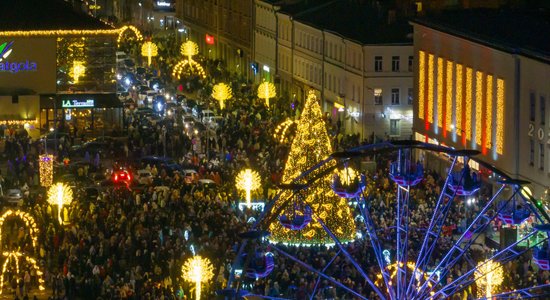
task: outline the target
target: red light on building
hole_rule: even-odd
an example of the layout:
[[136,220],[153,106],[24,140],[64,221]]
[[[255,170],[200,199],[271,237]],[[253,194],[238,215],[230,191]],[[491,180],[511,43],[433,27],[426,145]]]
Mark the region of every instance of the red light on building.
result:
[[205,38],[206,44],[211,45],[215,44],[214,43],[214,36],[207,34],[206,33]]

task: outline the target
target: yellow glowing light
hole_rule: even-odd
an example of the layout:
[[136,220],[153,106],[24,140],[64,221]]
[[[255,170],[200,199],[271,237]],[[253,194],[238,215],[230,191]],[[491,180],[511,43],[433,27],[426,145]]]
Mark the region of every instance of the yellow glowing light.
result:
[[[351,210],[345,199],[337,196],[333,191],[331,187],[333,180],[332,173],[328,170],[335,166],[336,162],[332,160],[298,180],[294,181],[301,174],[315,165],[321,160],[327,158],[332,152],[332,148],[320,106],[314,92],[310,91],[304,105],[303,111],[297,124],[296,135],[292,143],[282,176],[282,182],[304,184],[310,179],[320,177],[308,186],[307,195],[304,195],[301,201],[310,206],[314,214],[320,217],[341,241],[351,241],[355,235],[355,226]],[[293,244],[303,244],[332,243],[333,241],[318,222],[311,222],[303,229],[299,231],[287,229],[278,222],[272,222],[270,226],[271,242],[283,242]],[[285,190],[281,192],[279,199],[274,205],[273,211],[289,209],[293,207],[286,199],[293,199],[294,191]]]
[[15,251],[6,251],[1,254],[6,258],[6,259],[2,267],[2,272],[0,276],[0,295],[3,289],[4,283],[4,276],[6,272],[10,262],[15,263],[15,274],[19,274],[19,259],[24,256],[25,259],[36,272],[38,276],[39,290],[41,291],[45,290],[44,284],[45,284],[43,273],[40,269],[35,259],[26,256],[25,257],[23,253]]
[[74,60],[73,65],[69,73],[69,75],[73,78],[73,82],[78,84],[80,76],[81,77],[85,75],[86,69],[85,65],[83,61],[75,61]]
[[434,57],[431,53],[428,56],[428,79],[427,77],[428,85],[428,114],[427,118],[429,123],[433,123],[434,121],[433,117],[434,103]]
[[472,96],[473,90],[473,72],[472,68],[466,67],[466,106],[465,110],[466,126],[465,130],[467,139],[472,141],[472,118],[473,100]]
[[180,79],[186,69],[186,67],[190,70],[189,73],[196,73],[200,77],[203,79],[206,78],[206,74],[202,66],[197,62],[193,60],[189,60],[185,59],[176,64],[173,69],[172,76],[175,78]]
[[476,118],[475,123],[475,139],[477,144],[481,146],[482,144],[482,129],[483,99],[483,73],[479,71],[476,71],[476,84],[475,115]]
[[[425,281],[429,279],[429,275],[425,273],[420,269],[416,268],[416,264],[413,262],[407,262],[405,268],[401,262],[399,266],[410,276],[414,275],[417,282]],[[397,281],[397,273],[399,270],[397,262],[395,262],[385,267],[388,272],[389,276],[388,285],[388,290],[390,290],[392,286],[396,286],[397,284],[396,279]],[[375,284],[383,289],[385,284],[384,285],[383,275],[380,273],[376,275]],[[431,281],[428,281],[427,284],[428,290],[432,288],[433,285]],[[436,293],[431,290],[430,295],[432,296]],[[420,289],[420,287],[417,288]]]
[[424,119],[424,114],[425,92],[425,52],[423,51],[419,51],[419,61],[418,59],[419,66],[418,70],[419,70],[418,76],[419,80],[418,85],[419,85],[418,90],[418,116],[420,119]]
[[150,67],[152,57],[156,57],[158,54],[158,48],[156,44],[150,41],[146,41],[142,46],[141,51],[142,56],[147,57],[148,59],[148,64]]
[[212,92],[212,98],[218,100],[220,105],[220,109],[224,109],[225,107],[225,101],[232,98],[232,90],[230,86],[224,83],[219,83],[214,86]]
[[127,33],[133,33],[135,38],[135,40],[139,42],[143,40],[143,37],[141,33],[135,26],[129,25],[125,25],[118,30],[118,34],[117,43],[120,47],[120,44],[122,40],[126,35],[127,37]]
[[444,114],[443,107],[443,101],[444,97],[443,93],[444,85],[444,62],[442,58],[438,57],[437,62],[437,126],[443,128],[443,118]]
[[3,225],[6,219],[13,217],[21,219],[25,224],[29,231],[33,246],[36,250],[36,245],[39,232],[37,225],[33,217],[27,213],[19,210],[8,210],[0,216],[0,240],[2,236],[1,236]]
[[446,88],[445,111],[445,129],[450,132],[452,129],[452,122],[453,100],[453,61],[447,61],[446,68]]
[[[460,64],[456,64],[456,118],[455,116],[456,121],[455,132],[460,136],[462,135],[463,125],[462,121],[463,119],[462,110],[463,112],[463,85],[462,87],[463,81],[463,66]],[[457,127],[462,130],[456,130]]]
[[284,143],[287,139],[287,133],[289,129],[291,126],[296,124],[295,120],[290,119],[286,119],[285,121],[281,123],[276,127],[273,135],[274,139],[280,143]]
[[478,287],[478,295],[481,297],[485,296],[486,299],[492,299],[492,294],[493,290],[498,289],[499,285],[502,284],[504,271],[502,266],[500,263],[489,260],[478,264],[475,274],[475,280]]
[[71,188],[63,183],[59,182],[49,188],[48,193],[48,202],[52,205],[58,205],[58,216],[59,224],[63,224],[62,211],[64,205],[69,205],[73,199],[73,192]]
[[201,288],[202,283],[208,283],[208,281],[212,279],[214,275],[213,270],[213,266],[207,258],[203,258],[199,256],[194,256],[186,261],[182,268],[182,276],[186,281],[195,283],[195,299],[198,300],[201,298]]
[[486,91],[485,124],[485,147],[489,150],[492,146],[492,133],[493,111],[493,76],[487,74]]
[[261,181],[260,176],[257,172],[250,169],[244,169],[237,175],[236,180],[236,187],[241,190],[245,191],[246,195],[246,201],[249,208],[251,207],[251,191],[258,189],[261,185]]
[[198,54],[199,53],[199,49],[197,44],[195,42],[189,41],[183,42],[180,48],[180,53],[184,56],[188,57],[189,60],[191,60],[191,57]]
[[40,182],[41,186],[46,187],[48,187],[52,185],[53,181],[53,169],[54,155],[44,154],[43,155],[39,155],[39,168]]
[[265,82],[264,80],[264,82],[260,84],[258,88],[257,93],[258,98],[263,99],[265,99],[265,104],[269,109],[269,99],[272,98],[276,97],[276,89],[274,84],[270,82]]
[[6,31],[0,31],[0,36],[11,37],[18,37],[41,36],[86,36],[109,35],[115,35],[119,34],[119,29],[105,29],[103,30],[44,30]]
[[359,175],[357,171],[350,167],[345,167],[344,169],[340,170],[338,176],[339,174],[340,182],[344,185],[349,185],[357,181],[358,179],[358,175]]
[[504,104],[505,92],[505,83],[503,79],[497,79],[497,108],[496,115],[497,113],[496,120],[496,149],[497,153],[501,155],[503,154],[504,140],[504,108],[505,102]]

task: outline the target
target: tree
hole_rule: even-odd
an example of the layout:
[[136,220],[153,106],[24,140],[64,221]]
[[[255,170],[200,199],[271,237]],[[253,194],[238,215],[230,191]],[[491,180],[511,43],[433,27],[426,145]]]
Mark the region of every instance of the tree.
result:
[[[311,244],[332,243],[333,241],[324,230],[319,222],[315,222],[315,217],[319,217],[336,236],[342,241],[349,241],[353,239],[355,232],[355,226],[351,210],[347,203],[346,199],[338,197],[331,189],[332,173],[326,170],[334,166],[335,162],[330,161],[301,179],[292,183],[304,184],[309,180],[318,176],[323,176],[315,181],[304,191],[303,202],[311,207],[314,216],[312,221],[304,229],[295,231],[284,228],[278,221],[271,222],[270,229],[272,242],[282,242],[296,244]],[[288,158],[286,162],[282,178],[282,183],[288,183],[327,157],[332,153],[332,149],[319,104],[314,93],[310,91],[297,127],[296,135],[293,141]],[[272,211],[291,217],[297,200],[293,195],[294,191],[283,191]]]

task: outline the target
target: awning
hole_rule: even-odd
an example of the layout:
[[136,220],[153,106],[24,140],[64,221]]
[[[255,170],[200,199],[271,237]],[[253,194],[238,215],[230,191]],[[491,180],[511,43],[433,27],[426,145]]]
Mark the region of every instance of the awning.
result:
[[[40,109],[50,109],[54,108],[61,109],[81,109],[104,108],[122,108],[123,106],[115,93],[62,93],[64,94],[48,95],[40,95]],[[53,104],[55,99],[55,105]]]

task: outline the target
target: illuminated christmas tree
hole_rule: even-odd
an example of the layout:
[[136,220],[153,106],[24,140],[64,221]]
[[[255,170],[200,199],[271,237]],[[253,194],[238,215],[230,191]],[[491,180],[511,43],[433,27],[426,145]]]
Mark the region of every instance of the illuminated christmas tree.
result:
[[[315,221],[315,216],[320,217],[327,226],[342,242],[352,240],[355,232],[355,226],[351,211],[345,199],[339,197],[331,190],[332,172],[328,173],[310,185],[303,193],[302,201],[311,208],[314,216],[312,221],[304,228],[300,230],[291,230],[286,228],[278,221],[271,222],[270,229],[272,242],[281,242],[295,244],[311,244],[334,243],[319,223]],[[291,147],[282,178],[282,183],[289,183],[301,174],[332,154],[332,148],[322,115],[321,109],[314,93],[310,91],[298,124],[296,134]],[[284,191],[273,209],[274,213],[280,211],[291,218],[296,203],[301,202],[293,195],[293,191]],[[295,183],[303,184],[334,166],[335,162],[332,160]],[[285,201],[289,204],[284,208],[280,207]]]

